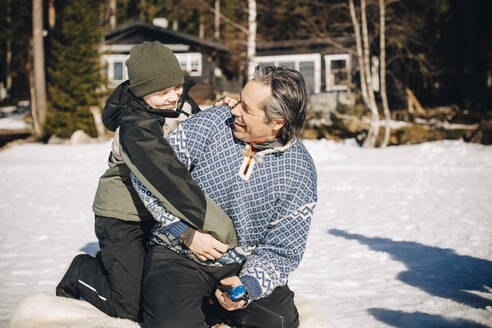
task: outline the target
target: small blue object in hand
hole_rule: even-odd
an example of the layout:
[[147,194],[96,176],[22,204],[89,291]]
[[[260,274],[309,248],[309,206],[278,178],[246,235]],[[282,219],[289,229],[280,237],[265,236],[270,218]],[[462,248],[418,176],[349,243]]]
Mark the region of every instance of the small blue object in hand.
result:
[[244,300],[248,293],[246,287],[243,285],[241,285],[231,289],[228,293],[228,295],[231,299],[232,301],[237,302],[243,300]]
[[246,300],[247,302],[248,296],[248,292],[246,286],[242,285],[232,288],[229,286],[224,286],[218,283],[217,288],[223,292],[227,292],[228,295],[232,301],[237,302],[241,301],[242,300]]

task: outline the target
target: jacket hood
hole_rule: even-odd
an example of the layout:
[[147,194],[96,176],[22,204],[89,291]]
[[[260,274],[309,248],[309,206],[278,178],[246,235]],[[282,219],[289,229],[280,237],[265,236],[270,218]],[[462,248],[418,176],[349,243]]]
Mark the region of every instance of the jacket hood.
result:
[[104,108],[102,116],[102,120],[107,129],[114,132],[120,125],[124,117],[135,111],[142,111],[155,117],[156,119],[169,117],[174,118],[178,117],[180,113],[174,110],[164,110],[154,109],[148,105],[140,98],[135,96],[129,89],[129,81],[125,81],[116,88],[108,99]]
[[129,84],[129,81],[125,81],[116,88],[108,99],[104,108],[102,116],[102,120],[105,126],[111,131],[115,131],[120,124],[122,116],[128,112],[128,106],[131,101],[131,95],[128,88]]

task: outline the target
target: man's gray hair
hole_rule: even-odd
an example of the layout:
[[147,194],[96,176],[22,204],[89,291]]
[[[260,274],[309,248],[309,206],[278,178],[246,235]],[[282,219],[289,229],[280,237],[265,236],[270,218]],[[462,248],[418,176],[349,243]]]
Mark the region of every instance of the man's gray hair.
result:
[[267,123],[277,119],[284,119],[286,122],[277,135],[280,142],[285,145],[294,138],[298,137],[303,125],[306,116],[308,101],[309,98],[304,79],[298,71],[286,67],[266,66],[257,66],[255,72],[253,80],[263,83],[271,88],[271,95],[265,104],[265,114],[267,119]]

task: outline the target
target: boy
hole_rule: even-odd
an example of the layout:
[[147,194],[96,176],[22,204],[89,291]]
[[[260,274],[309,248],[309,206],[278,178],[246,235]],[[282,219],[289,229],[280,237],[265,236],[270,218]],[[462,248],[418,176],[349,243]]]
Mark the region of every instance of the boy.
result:
[[[148,237],[154,222],[151,215],[142,204],[131,184],[130,171],[143,179],[158,180],[155,192],[174,214],[195,228],[184,230],[180,220],[166,223],[167,229],[198,255],[208,259],[211,247],[214,251],[213,259],[227,251],[228,247],[209,235],[194,229],[202,229],[232,246],[236,243],[231,220],[213,203],[203,193],[193,180],[189,172],[177,159],[172,149],[164,137],[165,130],[170,130],[169,119],[180,119],[187,115],[198,112],[199,108],[183,89],[184,77],[176,57],[170,50],[158,42],[145,42],[130,49],[130,57],[126,62],[129,80],[118,86],[108,100],[103,112],[103,121],[108,129],[115,132],[109,163],[109,169],[101,176],[93,205],[95,216],[95,231],[101,250],[95,258],[85,254],[76,255],[56,288],[56,295],[78,299],[82,297],[108,315],[135,320],[139,320],[141,281]],[[193,239],[208,240],[207,247],[196,246]],[[209,225],[211,216],[216,221]],[[225,237],[221,230],[226,230]]]

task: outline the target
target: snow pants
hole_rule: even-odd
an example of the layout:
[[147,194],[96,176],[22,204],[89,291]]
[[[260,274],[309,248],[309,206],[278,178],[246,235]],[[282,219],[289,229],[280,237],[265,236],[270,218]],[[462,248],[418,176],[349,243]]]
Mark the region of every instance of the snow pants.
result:
[[135,321],[139,320],[140,303],[142,276],[147,247],[147,243],[150,231],[154,223],[153,221],[141,222],[133,222],[104,217],[96,216],[95,221],[95,232],[99,241],[100,251],[96,258],[90,257],[79,261],[79,269],[77,289],[80,296],[96,307],[110,316],[130,319]]
[[146,328],[162,328],[166,327],[181,328],[207,327],[219,323],[225,323],[235,327],[256,327],[285,328],[298,327],[299,321],[297,309],[294,303],[294,294],[287,286],[277,287],[269,297],[259,299],[248,305],[245,309],[230,311],[223,309],[214,296],[217,282],[225,277],[238,274],[243,264],[232,264],[219,267],[212,267],[201,265],[178,254],[160,245],[154,245],[148,250],[143,278],[142,301],[143,321]]

